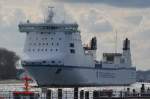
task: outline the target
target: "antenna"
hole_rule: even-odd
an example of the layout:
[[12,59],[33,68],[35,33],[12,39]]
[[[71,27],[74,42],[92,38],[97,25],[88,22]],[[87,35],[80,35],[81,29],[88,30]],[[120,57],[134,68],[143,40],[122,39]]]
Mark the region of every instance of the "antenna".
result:
[[64,16],[63,23],[65,23],[66,18],[66,14],[64,10]]
[[53,10],[54,7],[50,7],[49,5],[48,10],[48,16],[46,20],[47,23],[51,23],[53,20],[54,13]]
[[117,43],[118,39],[118,34],[116,29],[115,34],[116,34],[115,37],[115,53],[117,53],[117,45],[118,41]]

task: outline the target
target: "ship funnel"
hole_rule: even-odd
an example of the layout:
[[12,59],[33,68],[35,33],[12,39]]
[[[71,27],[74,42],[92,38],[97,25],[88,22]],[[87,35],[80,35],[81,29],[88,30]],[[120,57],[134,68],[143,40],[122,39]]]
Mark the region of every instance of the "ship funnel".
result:
[[123,50],[130,50],[130,40],[127,39],[129,38],[126,38],[123,43]]
[[96,50],[97,48],[97,41],[96,37],[93,37],[91,41],[91,50]]

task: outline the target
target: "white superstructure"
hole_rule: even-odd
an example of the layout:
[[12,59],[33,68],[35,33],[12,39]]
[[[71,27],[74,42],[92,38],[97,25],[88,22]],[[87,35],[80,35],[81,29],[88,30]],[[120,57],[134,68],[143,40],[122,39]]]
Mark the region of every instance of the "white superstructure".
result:
[[70,23],[55,23],[52,18],[54,14],[51,9],[47,18],[44,23],[31,23],[28,21],[25,23],[20,23],[19,28],[20,32],[26,32],[27,35],[26,38],[24,50],[25,55],[22,60],[22,64],[36,80],[39,86],[88,86],[111,85],[128,85],[134,83],[136,80],[136,69],[132,66],[131,62],[130,45],[130,41],[127,39],[124,40],[123,49],[123,53],[104,53],[102,62],[96,61],[96,57],[97,43],[96,37],[93,37],[89,46],[83,46],[82,44],[80,32],[78,29],[78,24],[74,23],[68,24]]

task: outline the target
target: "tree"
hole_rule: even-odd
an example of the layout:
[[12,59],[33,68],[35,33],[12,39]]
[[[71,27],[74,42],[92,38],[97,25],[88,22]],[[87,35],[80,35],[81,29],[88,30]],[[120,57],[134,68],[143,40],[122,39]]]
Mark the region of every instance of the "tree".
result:
[[0,80],[11,79],[17,78],[16,77],[17,70],[16,67],[16,63],[19,59],[19,58],[16,54],[16,53],[3,48],[0,48]]

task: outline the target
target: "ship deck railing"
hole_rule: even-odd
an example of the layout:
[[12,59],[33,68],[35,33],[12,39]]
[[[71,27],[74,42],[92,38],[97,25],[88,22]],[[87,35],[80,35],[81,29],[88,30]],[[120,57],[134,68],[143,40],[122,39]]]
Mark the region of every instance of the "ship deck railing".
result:
[[34,93],[34,95],[28,96],[26,95],[14,96],[14,92],[16,91],[2,91],[1,89],[0,94],[0,99],[150,99],[150,93],[146,92],[142,93],[136,92],[136,93],[124,91],[112,91],[108,90],[110,91],[95,90],[91,91],[87,90],[80,90],[77,92],[72,91],[68,90],[64,90],[58,91],[59,89],[55,90],[50,90],[46,92],[36,91],[30,91]]

